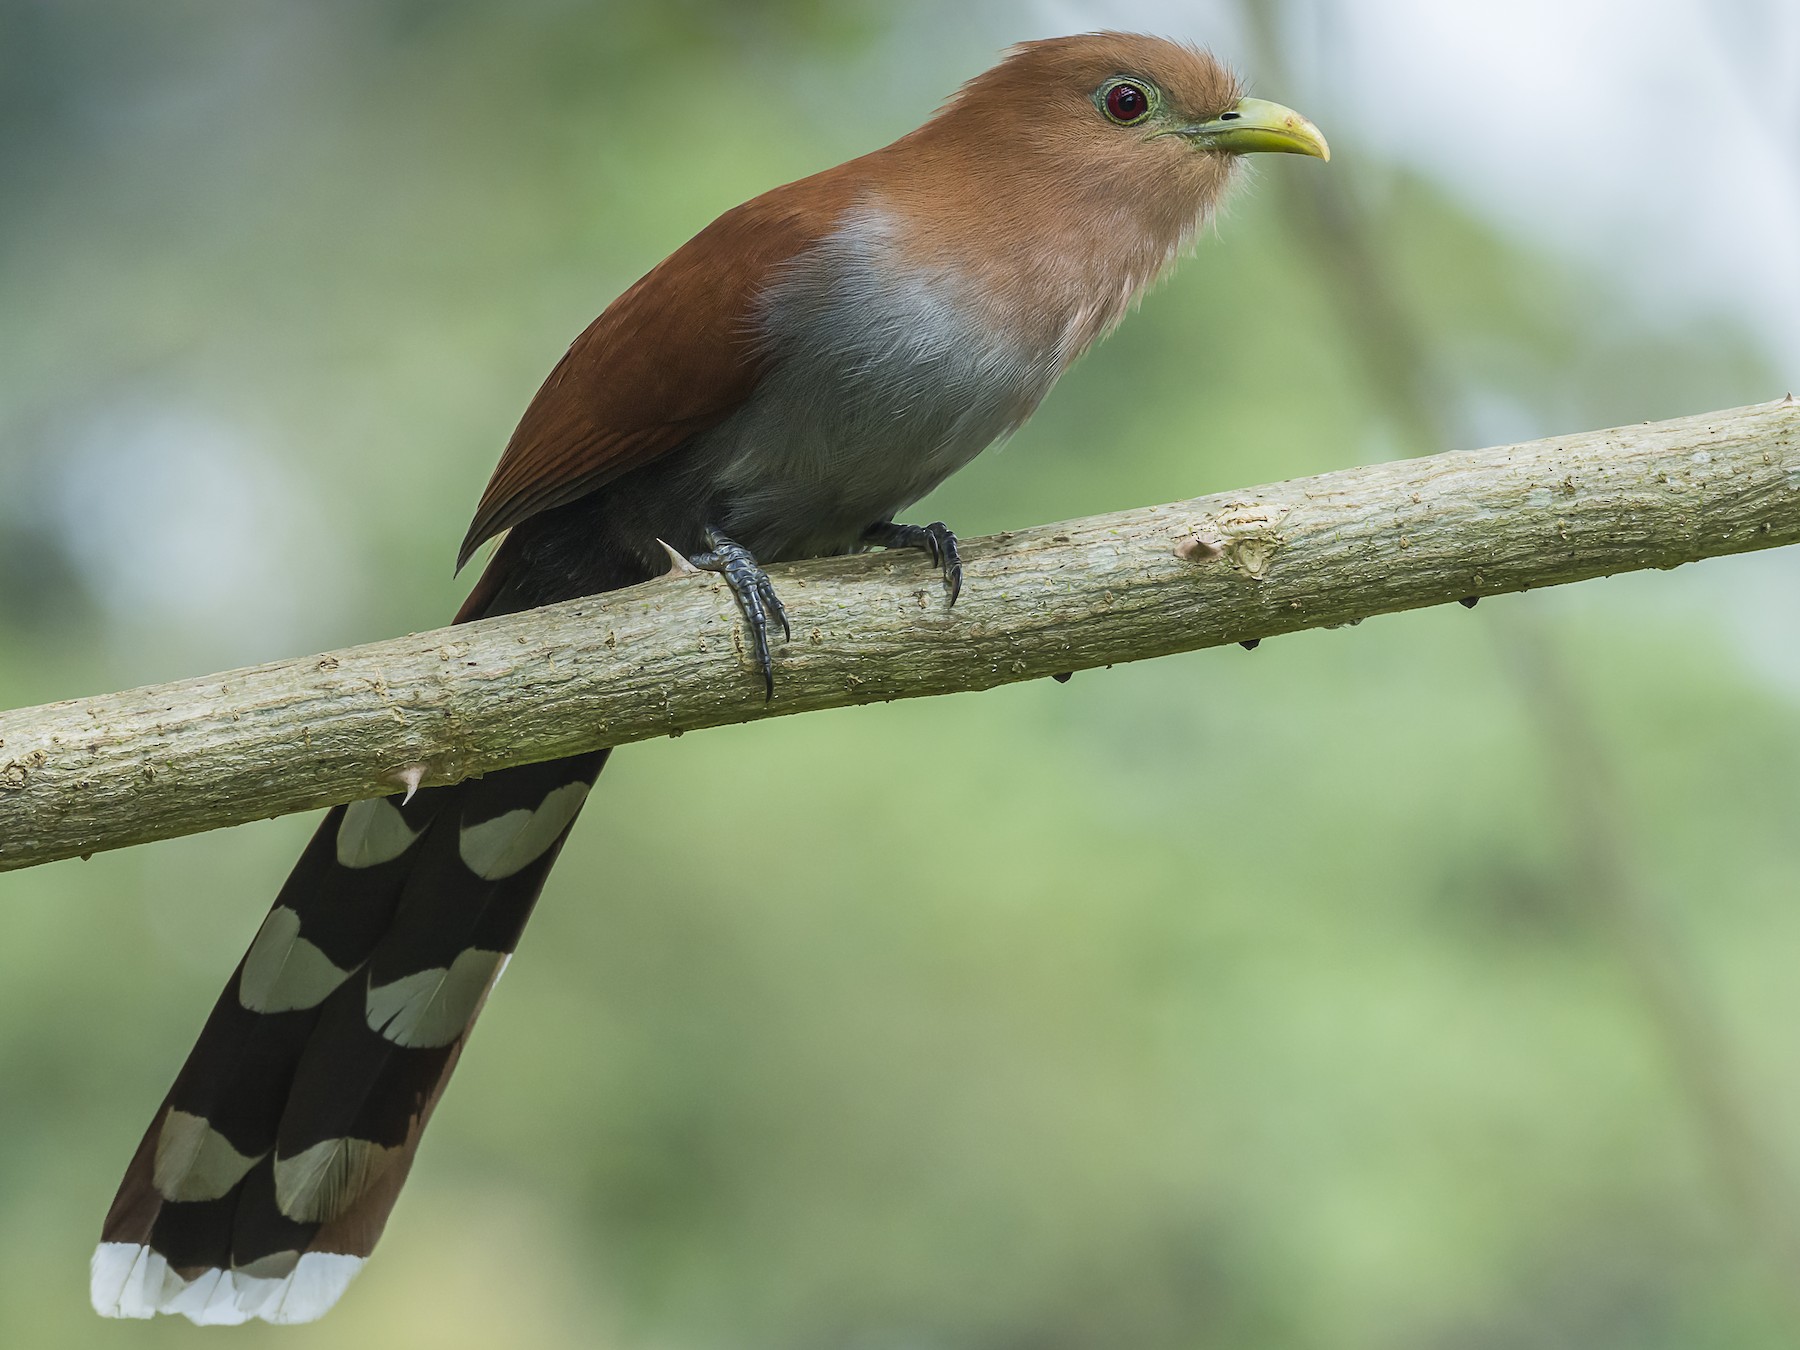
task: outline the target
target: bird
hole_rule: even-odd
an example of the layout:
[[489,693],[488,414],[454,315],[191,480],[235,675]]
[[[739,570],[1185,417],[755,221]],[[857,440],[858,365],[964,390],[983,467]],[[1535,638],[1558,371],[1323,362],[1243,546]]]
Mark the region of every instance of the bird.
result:
[[[1028,418],[1056,382],[1192,244],[1250,153],[1330,156],[1323,134],[1296,111],[1248,95],[1230,67],[1198,47],[1150,36],[1104,31],[1023,43],[960,88],[924,124],[890,144],[729,209],[614,300],[574,341],[530,401],[476,507],[456,564],[500,539],[456,618],[461,623],[640,584],[679,568],[719,573],[741,607],[755,669],[721,669],[721,679],[756,679],[765,700],[777,689],[774,632],[790,623],[764,564],[879,549],[923,551],[953,605],[964,581],[957,537],[942,523],[901,523],[905,509]],[[603,750],[338,806],[326,814],[230,980],[126,1170],[91,1262],[91,1303],[105,1317],[182,1314],[196,1323],[309,1322],[333,1306],[375,1246],[476,1017],[508,962],[550,869],[610,752]]]

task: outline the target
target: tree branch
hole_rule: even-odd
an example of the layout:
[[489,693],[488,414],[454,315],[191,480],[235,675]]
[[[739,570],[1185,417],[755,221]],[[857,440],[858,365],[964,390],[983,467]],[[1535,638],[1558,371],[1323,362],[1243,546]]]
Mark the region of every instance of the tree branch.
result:
[[426,784],[687,730],[823,708],[961,691],[1363,619],[1372,615],[1800,542],[1800,404],[1782,402],[1492,449],[1383,464],[966,542],[964,595],[953,612],[924,557],[905,553],[822,560],[771,569],[795,625],[793,641],[777,648],[776,698],[764,704],[733,600],[717,578],[686,576],[517,615],[214,676],[0,714],[0,871],[395,791],[407,765],[424,765]]

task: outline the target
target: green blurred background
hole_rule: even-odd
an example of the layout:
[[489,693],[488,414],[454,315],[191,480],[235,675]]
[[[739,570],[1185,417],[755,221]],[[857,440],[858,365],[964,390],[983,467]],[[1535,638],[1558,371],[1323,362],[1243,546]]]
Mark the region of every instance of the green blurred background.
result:
[[[289,818],[0,878],[0,1345],[194,1344],[1072,1350],[1078,1347],[1770,1347],[1800,1344],[1800,905],[1800,567],[1769,554],[1402,617],[974,695],[844,711],[630,747],[609,769],[441,1110],[378,1256],[325,1323],[297,1330],[99,1323],[86,1307],[86,1256],[131,1149],[313,822]],[[1334,164],[1265,163],[1178,278],[1067,378],[1030,427],[920,507],[969,536],[1446,447],[1675,415],[1779,396],[1795,374],[1789,250],[1721,244],[1693,222],[1764,220],[1795,197],[1794,161],[1735,136],[1750,170],[1686,186],[1709,156],[1654,160],[1661,114],[1687,127],[1715,78],[1791,109],[1800,31],[1782,4],[1717,7],[1720,66],[1685,39],[1683,2],[1505,6],[1555,54],[1587,35],[1597,87],[1651,93],[1585,133],[1595,162],[1640,153],[1644,193],[1519,174],[1524,103],[1472,94],[1460,142],[1384,69],[1488,88],[1407,4],[1256,6],[950,4],[357,0],[0,0],[0,706],[77,696],[434,626],[460,598],[447,562],[511,423],[566,342],[622,288],[724,207],[899,135],[1012,39],[1111,24],[1203,37],[1333,135]],[[1608,22],[1669,41],[1608,46]],[[1800,152],[1800,115],[1765,140]]]

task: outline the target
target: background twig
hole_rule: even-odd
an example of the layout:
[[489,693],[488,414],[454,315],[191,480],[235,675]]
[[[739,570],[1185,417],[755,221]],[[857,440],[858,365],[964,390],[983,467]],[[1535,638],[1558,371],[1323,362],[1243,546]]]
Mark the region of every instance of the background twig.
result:
[[[1602,737],[1554,636],[1537,615],[1511,613],[1490,628],[1543,747],[1546,778],[1568,828],[1568,866],[1575,888],[1595,912],[1639,994],[1646,1017],[1697,1128],[1723,1199],[1774,1272],[1791,1315],[1800,1323],[1800,1246],[1792,1189],[1777,1153],[1762,1135],[1755,1093],[1733,1062],[1730,1039],[1715,999],[1633,864],[1628,816]],[[1425,327],[1410,309],[1371,237],[1372,226],[1337,175],[1288,175],[1277,186],[1290,200],[1281,216],[1319,276],[1349,350],[1403,442],[1419,450],[1468,436],[1451,376],[1440,365]],[[1280,80],[1280,0],[1246,0],[1258,70]]]

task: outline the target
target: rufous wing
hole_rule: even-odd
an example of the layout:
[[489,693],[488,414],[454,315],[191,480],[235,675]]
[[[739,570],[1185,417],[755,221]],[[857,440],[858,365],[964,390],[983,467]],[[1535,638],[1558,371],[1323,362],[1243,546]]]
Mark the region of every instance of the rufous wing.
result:
[[718,424],[749,397],[767,365],[757,334],[757,298],[775,274],[828,232],[854,195],[854,178],[841,169],[780,188],[727,212],[631,287],[578,337],[528,405],[481,499],[458,556],[459,569],[483,542],[540,512],[573,501]]

